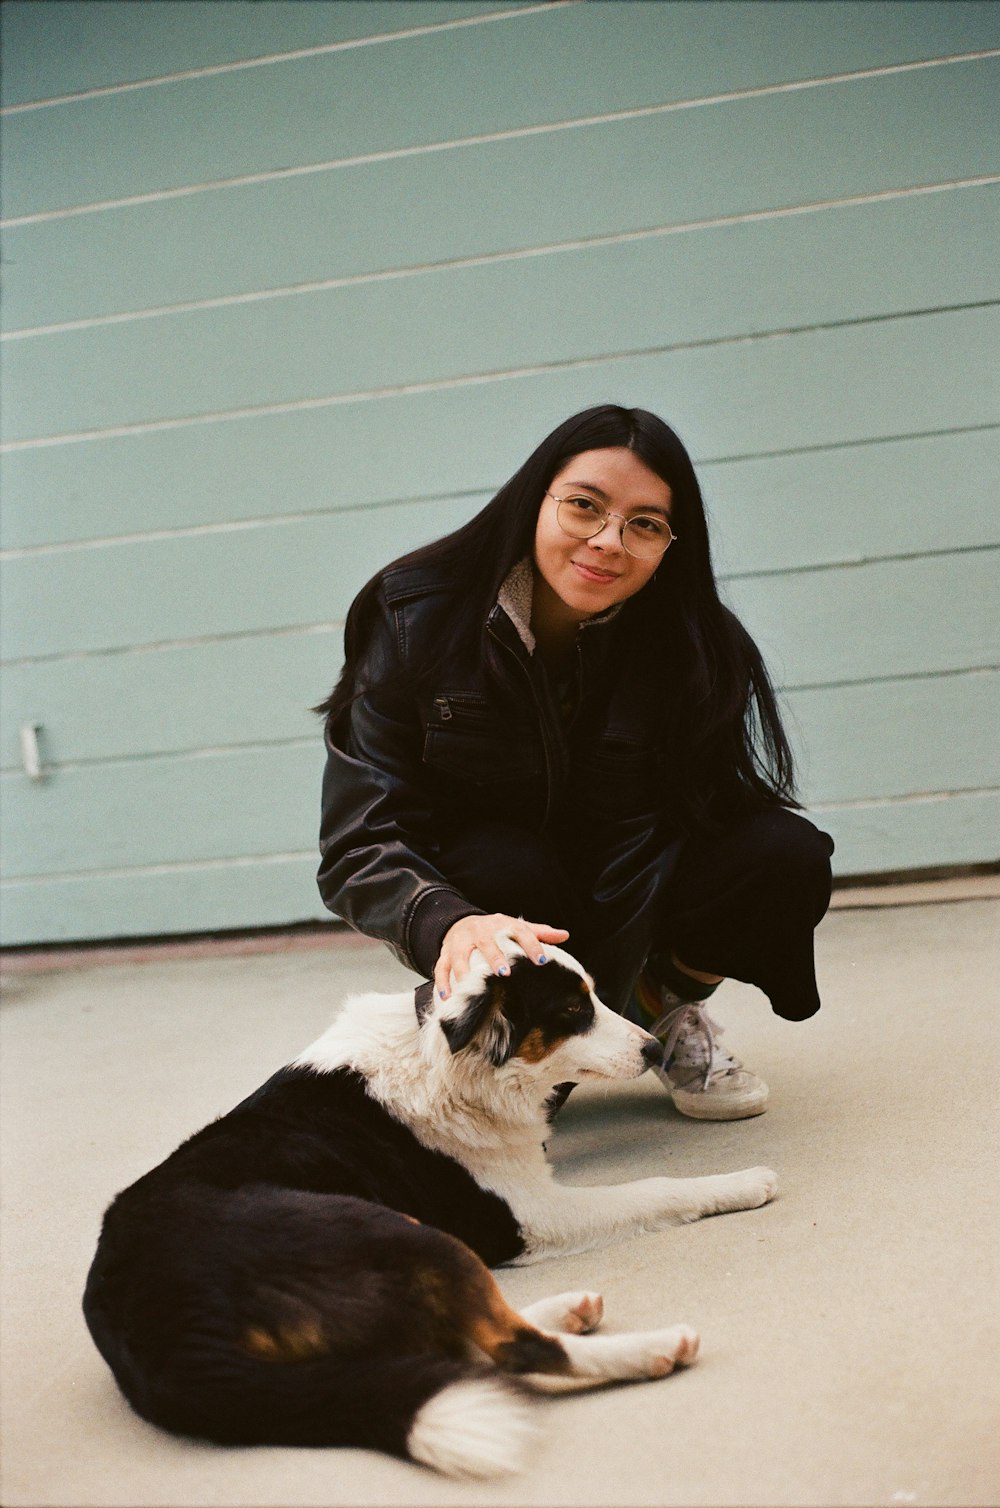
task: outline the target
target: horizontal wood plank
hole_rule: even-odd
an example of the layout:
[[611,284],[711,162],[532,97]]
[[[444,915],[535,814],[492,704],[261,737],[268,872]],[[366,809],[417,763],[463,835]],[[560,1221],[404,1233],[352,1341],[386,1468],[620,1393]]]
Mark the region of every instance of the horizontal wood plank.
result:
[[1000,672],[992,670],[788,692],[786,699],[789,731],[797,750],[801,793],[806,803],[831,804],[922,793],[1000,788]]
[[305,854],[266,860],[239,861],[219,866],[191,866],[168,872],[125,873],[107,877],[81,876],[4,883],[0,888],[0,940],[3,946],[88,939],[147,936],[286,925],[328,917],[315,885],[318,857]]
[[710,521],[716,567],[723,575],[872,560],[882,556],[919,554],[944,548],[959,550],[1000,543],[1000,515],[994,505],[996,476],[1000,474],[1000,428],[946,435],[929,435],[905,440],[705,465],[699,470]]
[[320,782],[324,755],[320,736],[311,745],[224,751],[55,770],[45,782],[29,782],[25,775],[5,775],[2,786],[17,808],[17,822],[5,836],[5,877],[10,878],[248,858],[266,860],[284,853],[310,851],[317,845]]
[[810,812],[816,824],[833,835],[836,845],[833,863],[835,876],[849,876],[888,874],[930,867],[963,866],[998,862],[997,834],[1000,829],[1000,791],[987,791],[886,803],[874,802]]
[[734,580],[727,583],[725,594],[758,643],[777,683],[790,687],[987,667],[1000,664],[1000,550],[994,549]]
[[[993,132],[1000,60],[962,65],[960,109],[955,109],[956,76],[947,68],[862,79],[839,87],[737,100],[717,107],[601,123],[561,134],[481,143],[456,151],[368,163],[345,171],[278,179],[88,215],[14,226],[6,230],[5,329],[12,330],[399,269],[729,216],[962,180],[1000,170]],[[938,213],[962,216],[960,198],[950,193]],[[585,195],[566,191],[573,183],[587,184]],[[952,245],[962,242],[958,223]]]
[[254,528],[119,544],[67,553],[32,555],[8,561],[5,572],[9,630],[4,637],[8,657],[95,650],[340,622],[357,591],[378,568],[413,546],[463,522],[466,508],[425,501],[402,509],[382,509]]
[[579,360],[598,361],[612,353],[682,347],[996,299],[999,283],[990,253],[1000,219],[1000,187],[962,194],[902,200],[780,220],[726,226],[688,236],[584,248],[556,256],[437,271],[418,279],[348,286],[287,300],[182,313],[163,320],[95,327],[9,344],[3,362],[4,438],[12,442],[275,404],[312,401]]
[[15,2],[5,6],[4,29],[5,68],[0,94],[4,107],[90,89],[111,87],[182,71],[227,64],[305,48],[334,44],[519,6],[527,0],[365,0],[254,0],[251,6],[240,0],[170,0],[169,4],[137,4],[132,0],[44,0],[43,4]]
[[[837,25],[818,25],[811,5],[657,5],[574,4],[503,21],[270,65],[264,84],[240,71],[169,83],[150,89],[94,97],[48,109],[42,123],[32,111],[7,117],[5,195],[7,216],[15,216],[367,153],[392,150],[714,94],[998,45],[996,17],[987,5],[885,6],[874,12],[864,4],[838,6]],[[413,78],[434,79],[413,109]]]
[[334,627],[319,630],[257,635],[171,647],[155,651],[76,657],[9,666],[4,672],[4,695],[0,704],[0,759],[5,770],[21,768],[20,729],[25,723],[38,723],[42,766],[258,743],[276,743],[320,737],[320,720],[308,709],[327,696],[339,674],[342,661],[342,630]]

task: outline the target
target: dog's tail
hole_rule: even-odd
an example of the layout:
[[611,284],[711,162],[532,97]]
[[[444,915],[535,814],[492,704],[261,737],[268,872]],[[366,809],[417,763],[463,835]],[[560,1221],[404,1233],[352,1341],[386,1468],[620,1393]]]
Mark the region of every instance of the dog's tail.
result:
[[526,1397],[509,1380],[493,1371],[467,1369],[467,1375],[453,1380],[431,1396],[414,1415],[405,1441],[408,1456],[445,1474],[460,1477],[497,1477],[522,1470],[537,1433]]

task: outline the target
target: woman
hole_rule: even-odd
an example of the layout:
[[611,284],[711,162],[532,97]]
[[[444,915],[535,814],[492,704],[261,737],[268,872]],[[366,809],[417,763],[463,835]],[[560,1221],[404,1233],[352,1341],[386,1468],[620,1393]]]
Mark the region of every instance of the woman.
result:
[[702,1118],[735,1119],[764,1111],[768,1088],[722,1048],[703,1003],[726,975],[757,984],[781,1017],[803,1020],[820,1008],[813,965],[813,930],[829,905],[831,840],[795,812],[791,755],[761,656],[745,630],[717,596],[701,494],[690,459],[674,431],[648,411],[604,405],[573,416],[549,435],[489,504],[464,527],[381,570],[359,594],[347,618],[343,675],[325,704],[328,765],[324,781],[319,884],[325,904],[361,932],[385,940],[400,959],[446,994],[477,948],[500,973],[507,966],[494,934],[505,929],[539,963],[546,944],[565,942],[593,974],[601,999],[656,1032],[665,1042],[663,1078],[680,1112]]

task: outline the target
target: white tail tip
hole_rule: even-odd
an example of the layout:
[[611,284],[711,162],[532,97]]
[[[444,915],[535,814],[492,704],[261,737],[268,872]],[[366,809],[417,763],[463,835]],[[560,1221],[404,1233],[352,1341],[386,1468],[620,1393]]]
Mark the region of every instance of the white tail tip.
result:
[[524,1468],[537,1433],[530,1406],[502,1381],[483,1378],[452,1383],[426,1402],[414,1418],[406,1445],[411,1458],[447,1475],[487,1478],[516,1473]]

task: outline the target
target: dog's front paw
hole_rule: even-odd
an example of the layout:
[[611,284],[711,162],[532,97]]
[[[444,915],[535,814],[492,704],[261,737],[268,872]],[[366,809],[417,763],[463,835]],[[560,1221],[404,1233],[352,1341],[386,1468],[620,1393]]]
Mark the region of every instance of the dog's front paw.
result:
[[733,1203],[727,1203],[723,1208],[735,1210],[757,1208],[772,1200],[777,1193],[778,1181],[776,1173],[768,1167],[756,1167],[724,1176]]
[[759,1167],[737,1172],[688,1180],[689,1202],[678,1211],[681,1221],[696,1220],[705,1216],[755,1208],[769,1202],[777,1193],[777,1176],[770,1168]]
[[758,1167],[749,1170],[743,1175],[749,1183],[753,1196],[747,1207],[757,1207],[773,1200],[778,1192],[778,1178],[776,1173],[768,1167]]

